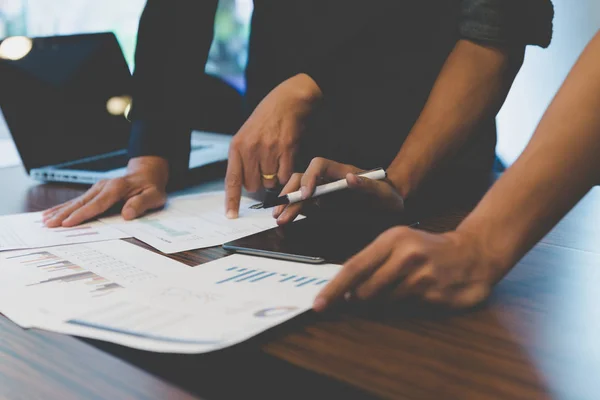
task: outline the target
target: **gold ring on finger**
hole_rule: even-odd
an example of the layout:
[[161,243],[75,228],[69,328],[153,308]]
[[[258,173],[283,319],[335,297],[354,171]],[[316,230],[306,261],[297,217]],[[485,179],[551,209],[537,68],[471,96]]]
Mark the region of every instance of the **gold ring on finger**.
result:
[[262,178],[265,180],[274,180],[276,178],[277,174],[262,174]]

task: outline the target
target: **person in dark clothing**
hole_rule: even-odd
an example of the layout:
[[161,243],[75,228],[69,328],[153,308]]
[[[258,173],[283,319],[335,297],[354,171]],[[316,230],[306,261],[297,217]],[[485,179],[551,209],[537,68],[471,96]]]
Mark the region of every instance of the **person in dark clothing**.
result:
[[[419,0],[375,0],[367,2],[334,0],[256,0],[252,20],[245,101],[248,118],[232,140],[226,177],[227,217],[237,218],[242,186],[251,191],[287,183],[294,171],[303,171],[316,156],[364,168],[387,167],[390,185],[403,200],[413,195],[425,180],[437,173],[441,166],[458,170],[489,170],[493,162],[496,137],[494,119],[523,61],[525,45],[547,46],[551,40],[553,8],[549,0]],[[217,0],[187,1],[148,0],[140,21],[137,49],[128,175],[94,185],[85,195],[45,212],[47,226],[73,226],[104,211],[117,202],[124,201],[123,218],[131,219],[165,203],[165,188],[170,177],[180,174],[188,165],[190,124],[196,111],[191,107],[195,91],[190,81],[204,70],[212,37]]]
[[[540,240],[596,185],[600,185],[600,71],[600,31],[598,31],[580,57],[542,118],[530,142],[517,160],[492,187],[472,212],[452,231],[441,233],[430,233],[405,227],[395,227],[386,231],[363,250],[346,262],[343,268],[315,299],[314,310],[321,311],[344,299],[363,300],[391,300],[412,297],[435,304],[455,308],[468,308],[483,302],[490,294],[494,287],[536,243]],[[600,213],[592,211],[587,217],[597,221]]]

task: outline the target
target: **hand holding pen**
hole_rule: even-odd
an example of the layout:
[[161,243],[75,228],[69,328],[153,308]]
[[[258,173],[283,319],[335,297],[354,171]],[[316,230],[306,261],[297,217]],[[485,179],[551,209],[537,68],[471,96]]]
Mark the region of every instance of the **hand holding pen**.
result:
[[[265,202],[256,204],[250,207],[252,209],[270,208],[282,205],[288,205],[297,203],[307,199],[301,190],[297,190],[297,191],[285,194],[282,193],[279,197],[266,200]],[[348,179],[344,178],[317,186],[314,191],[310,196],[312,198],[320,197],[320,196],[340,191],[349,188]],[[381,168],[357,174],[358,179],[366,178],[373,180],[379,180],[387,178],[385,171]]]
[[[299,191],[300,200],[308,200],[316,194],[320,196],[328,192],[338,191],[345,188],[361,193],[369,197],[376,203],[378,208],[395,211],[400,211],[404,209],[403,199],[392,184],[385,177],[385,171],[381,169],[372,171],[366,171],[353,166],[339,163],[323,158],[314,158],[304,174],[294,174],[283,189],[280,196],[290,195],[293,201],[288,205],[279,205],[275,207],[273,214],[279,224],[285,224],[294,220],[297,215],[301,212],[304,201],[297,202],[298,194],[291,194]],[[321,180],[336,183],[329,186],[321,185],[322,189],[318,189],[317,182]],[[369,174],[364,177],[360,174]]]

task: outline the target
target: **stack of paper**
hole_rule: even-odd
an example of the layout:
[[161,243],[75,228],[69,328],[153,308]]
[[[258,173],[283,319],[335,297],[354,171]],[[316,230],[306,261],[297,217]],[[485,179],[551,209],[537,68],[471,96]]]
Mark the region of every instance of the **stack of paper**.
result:
[[276,222],[270,210],[252,210],[248,207],[257,202],[247,198],[241,198],[239,218],[235,219],[227,219],[224,212],[225,202],[225,196],[223,192],[214,192],[205,194],[177,197],[170,199],[164,209],[135,220],[127,221],[119,216],[101,219],[101,221],[131,236],[152,246],[162,252],[168,254],[218,245],[276,227]]
[[276,223],[269,210],[249,210],[253,200],[242,198],[239,219],[229,220],[224,215],[224,192],[172,198],[164,209],[129,223],[118,216],[69,228],[47,228],[43,225],[41,212],[0,217],[0,312],[24,328],[33,327],[103,340],[150,351],[192,353],[212,351],[238,343],[310,309],[315,296],[340,268],[335,265],[309,265],[236,255],[192,268],[132,244],[115,239],[134,236],[166,254],[217,245],[275,227]]
[[238,343],[310,309],[314,297],[341,267],[334,265],[310,265],[237,255],[228,257],[192,268],[123,241],[109,241],[4,253],[0,253],[0,311],[23,327],[34,327],[108,341],[145,350],[163,352],[198,353],[216,350]]
[[176,197],[168,201],[164,209],[149,214],[136,220],[126,221],[120,216],[109,217],[70,228],[48,228],[43,225],[41,213],[28,213],[5,216],[0,216],[0,251],[102,241],[129,237],[133,237],[150,245],[162,252],[167,254],[215,246],[276,227],[276,221],[269,210],[252,210],[247,208],[255,202],[247,198],[241,198],[239,219],[227,219],[224,214],[224,202],[225,196],[223,192],[213,193]]

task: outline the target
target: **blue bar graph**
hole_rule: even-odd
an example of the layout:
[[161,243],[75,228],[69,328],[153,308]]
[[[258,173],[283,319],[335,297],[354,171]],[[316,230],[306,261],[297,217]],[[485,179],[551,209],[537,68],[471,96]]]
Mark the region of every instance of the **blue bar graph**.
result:
[[248,270],[250,271],[243,272],[230,278],[225,279],[217,282],[217,284],[219,284],[234,280],[248,274],[250,274],[254,272],[256,272],[256,270]]
[[276,281],[279,284],[290,284],[298,288],[303,286],[316,285],[314,286],[323,285],[330,280],[307,276],[301,276],[292,274],[275,272],[257,269],[250,269],[238,267],[230,267],[223,270],[229,273],[233,273],[233,275],[224,279],[217,281],[216,284],[250,284],[261,281],[268,280]]
[[255,282],[259,281],[263,279],[273,276],[278,274],[273,272],[272,273],[268,273],[260,277],[256,278],[252,280],[251,281],[251,282]]
[[297,285],[295,286],[299,287],[309,284],[312,282],[316,281],[318,279],[316,278],[312,278]]
[[261,271],[258,272],[253,274],[251,274],[247,275],[242,278],[241,278],[235,281],[238,282],[242,282],[242,281],[251,279],[257,277],[266,273],[267,272]]

